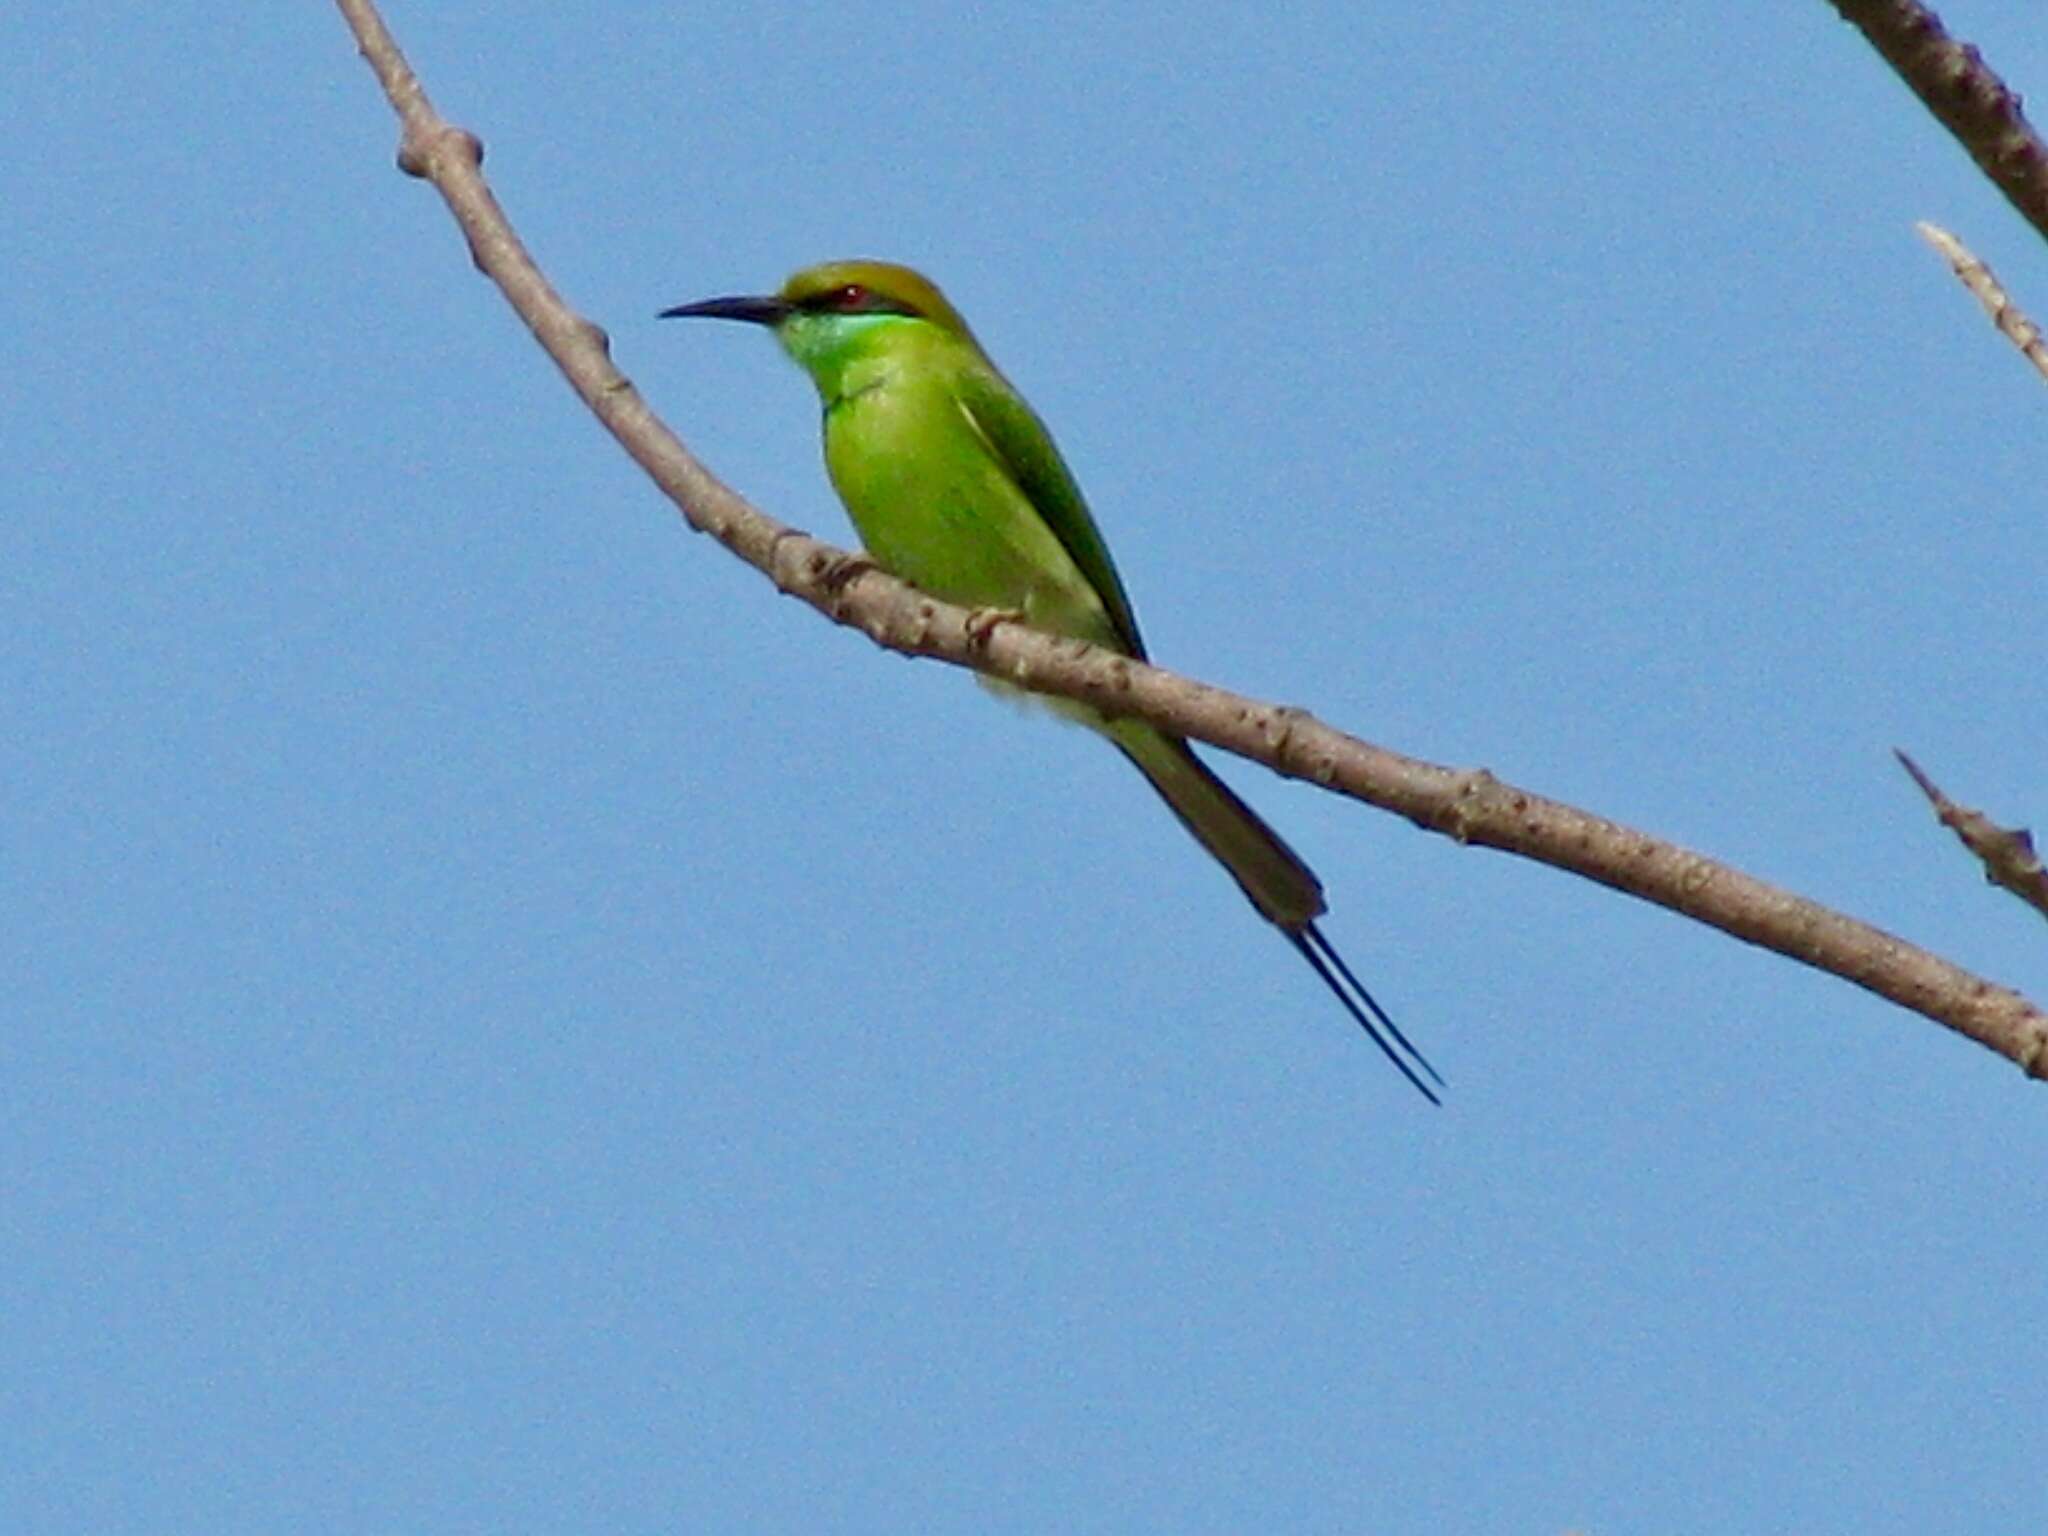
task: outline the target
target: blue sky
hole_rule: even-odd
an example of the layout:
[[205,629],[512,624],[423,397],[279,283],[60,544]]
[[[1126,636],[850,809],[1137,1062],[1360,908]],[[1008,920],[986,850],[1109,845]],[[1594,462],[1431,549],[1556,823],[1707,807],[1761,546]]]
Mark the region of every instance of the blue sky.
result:
[[[1452,843],[1240,763],[1225,770],[1323,874],[1337,940],[1452,1083],[1432,1112],[1377,1057],[1110,751],[815,619],[683,526],[578,407],[466,256],[434,195],[393,171],[395,124],[328,7],[13,7],[0,26],[10,149],[0,280],[11,472],[0,484],[0,968],[0,1419],[9,1531],[2004,1531],[2040,1525],[2045,1099],[2013,1067],[1849,987],[1558,873]],[[1911,231],[1941,221],[2048,311],[2043,248],[1829,6],[1655,8],[1042,6],[394,7],[388,17],[553,278],[695,450],[771,513],[839,539],[808,384],[756,333],[654,321],[665,304],[768,285],[812,259],[882,254],[932,272],[1052,425],[1105,525],[1156,657],[1422,757],[1495,773],[1723,857],[2043,996],[2041,921],[1978,880],[1889,757],[1903,745],[1957,796],[2017,822],[2045,817],[2040,385]],[[2021,91],[2048,89],[2048,44],[2029,5],[1944,8]]]

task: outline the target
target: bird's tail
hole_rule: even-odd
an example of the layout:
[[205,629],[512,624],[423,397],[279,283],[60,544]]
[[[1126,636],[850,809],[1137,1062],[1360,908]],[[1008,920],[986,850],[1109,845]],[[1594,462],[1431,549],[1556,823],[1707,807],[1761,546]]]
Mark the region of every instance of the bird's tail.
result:
[[1443,1079],[1396,1025],[1316,926],[1327,905],[1318,878],[1282,839],[1195,755],[1185,740],[1132,720],[1093,721],[1132,761],[1197,840],[1228,870],[1263,917],[1276,925],[1366,1034],[1419,1092],[1432,1103],[1442,1102],[1423,1076],[1442,1088]]
[[1142,773],[1195,838],[1230,872],[1262,917],[1291,932],[1305,928],[1327,909],[1318,878],[1282,839],[1192,752],[1186,741],[1134,720],[1106,721],[1102,728]]

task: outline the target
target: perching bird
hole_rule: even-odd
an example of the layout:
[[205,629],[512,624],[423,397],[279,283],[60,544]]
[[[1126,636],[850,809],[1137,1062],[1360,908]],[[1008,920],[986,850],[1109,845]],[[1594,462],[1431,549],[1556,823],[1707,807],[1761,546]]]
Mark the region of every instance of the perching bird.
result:
[[[970,608],[1018,612],[1032,626],[1142,659],[1146,654],[1122,582],[1078,487],[1043,423],[984,353],[960,314],[931,282],[908,267],[851,259],[799,270],[773,295],[716,298],[665,309],[662,317],[710,317],[764,325],[812,379],[822,397],[826,469],[866,549],[880,566],[935,597]],[[1316,925],[1327,908],[1319,880],[1285,842],[1194,755],[1184,739],[1137,720],[1112,718],[1062,700],[1054,707],[1105,735],[1131,760],[1199,842],[1229,871],[1260,914],[1280,930],[1391,1062],[1434,1104],[1441,1101],[1402,1053],[1440,1087],[1444,1082],[1366,990]]]

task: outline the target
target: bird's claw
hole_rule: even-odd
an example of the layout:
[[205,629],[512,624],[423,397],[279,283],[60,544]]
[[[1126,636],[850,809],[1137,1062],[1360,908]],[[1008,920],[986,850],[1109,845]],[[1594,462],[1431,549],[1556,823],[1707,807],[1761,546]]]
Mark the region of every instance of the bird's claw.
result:
[[877,562],[864,553],[852,552],[836,558],[818,573],[819,584],[834,600],[842,598],[847,587],[862,576],[881,569]]
[[984,650],[991,640],[994,630],[1003,623],[1025,623],[1026,616],[1022,610],[990,607],[980,607],[970,611],[965,624],[967,638],[971,647]]

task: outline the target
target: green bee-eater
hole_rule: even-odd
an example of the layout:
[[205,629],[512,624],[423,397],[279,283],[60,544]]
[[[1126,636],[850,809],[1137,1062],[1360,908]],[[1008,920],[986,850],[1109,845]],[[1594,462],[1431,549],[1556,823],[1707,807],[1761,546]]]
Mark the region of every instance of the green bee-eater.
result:
[[[1143,660],[1145,652],[1124,586],[1078,487],[1043,423],[984,353],[961,315],[929,280],[903,266],[856,259],[797,271],[775,295],[717,298],[665,309],[664,317],[711,317],[766,325],[813,381],[822,398],[826,469],[867,551],[883,568],[940,599],[976,609],[1017,612],[1031,625]],[[1425,1097],[1440,1102],[1402,1053],[1441,1087],[1443,1081],[1365,989],[1316,925],[1326,906],[1319,880],[1286,843],[1195,756],[1184,739],[1138,721],[1108,717],[1062,700],[1054,707],[1107,736],[1139,769],[1198,841],[1230,872],[1258,912],[1282,932],[1369,1036]]]

